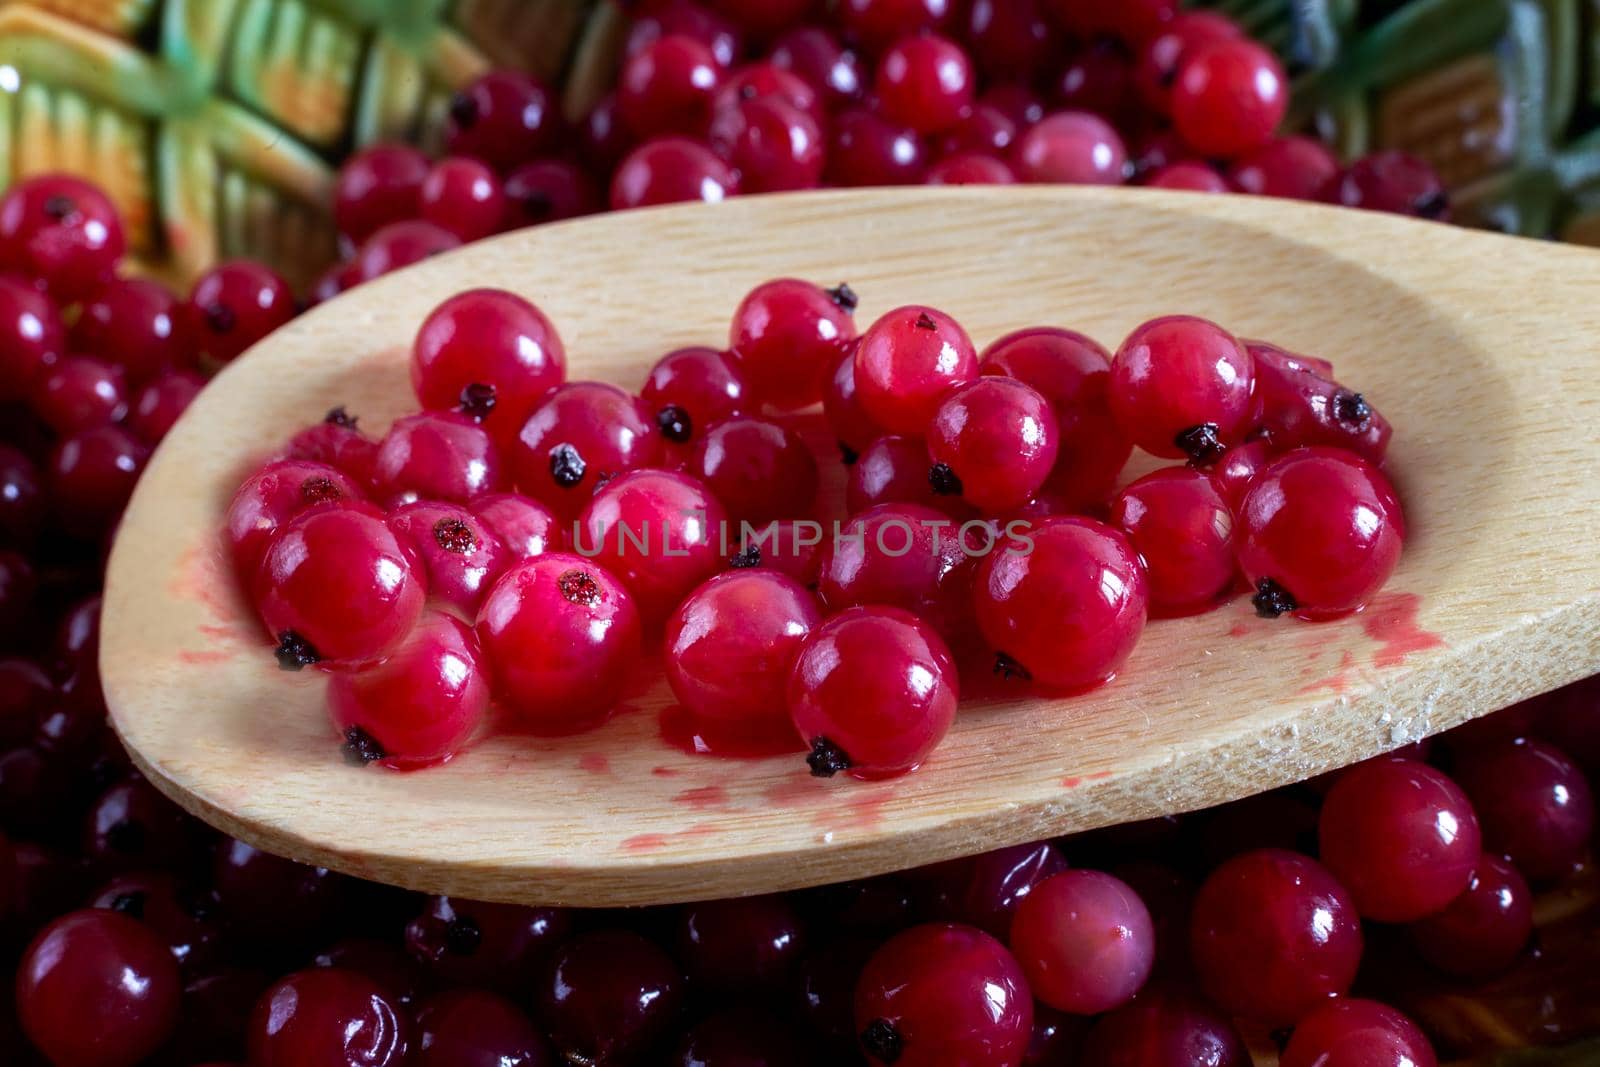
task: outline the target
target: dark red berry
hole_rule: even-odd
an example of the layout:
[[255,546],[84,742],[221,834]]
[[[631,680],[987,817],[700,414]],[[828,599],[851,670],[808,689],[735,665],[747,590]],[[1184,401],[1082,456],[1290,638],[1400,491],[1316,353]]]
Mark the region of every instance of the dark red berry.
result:
[[340,169],[334,188],[333,201],[334,220],[341,234],[358,245],[385,225],[413,219],[419,216],[421,191],[430,169],[428,157],[410,145],[384,143],[368,146],[350,157]]
[[561,131],[557,104],[550,90],[534,78],[519,71],[503,69],[486,73],[451,99],[445,135],[451,155],[472,157],[484,161],[502,173],[523,162],[545,154],[557,144]]

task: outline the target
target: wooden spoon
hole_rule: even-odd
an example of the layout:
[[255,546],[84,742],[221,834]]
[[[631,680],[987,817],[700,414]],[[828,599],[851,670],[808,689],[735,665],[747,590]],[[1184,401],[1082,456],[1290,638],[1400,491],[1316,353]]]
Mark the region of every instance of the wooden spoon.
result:
[[[228,833],[295,859],[425,891],[525,903],[636,905],[769,891],[860,877],[1016,843],[1219,804],[1363,759],[1600,670],[1600,357],[1600,254],[1351,210],[1245,197],[1041,187],[820,193],[623,213],[504,235],[359,288],[283,328],[219,375],[155,455],[128,511],[110,563],[101,658],[112,720],[144,774],[183,806]],[[566,739],[489,736],[446,766],[408,774],[345,765],[325,716],[321,676],[279,672],[223,561],[217,524],[238,481],[296,430],[343,404],[372,432],[415,405],[408,385],[408,344],[429,309],[459,289],[494,284],[532,297],[560,327],[575,378],[600,378],[636,388],[656,356],[681,344],[720,344],[737,298],[757,282],[784,274],[850,284],[861,294],[860,323],[907,301],[939,305],[964,323],[981,346],[1013,328],[1050,323],[1082,329],[1113,347],[1140,320],[1177,311],[1209,316],[1240,333],[1332,359],[1396,424],[1390,466],[1407,501],[1411,538],[1390,586],[1364,613],[1332,624],[1258,620],[1244,598],[1204,616],[1152,623],[1121,679],[1084,697],[1045,700],[980,675],[953,732],[923,769],[893,782],[810,779],[800,755],[753,761],[690,755],[663,741],[658,720],[673,699],[653,664],[616,718],[597,731]],[[837,499],[843,470],[824,454],[825,494]]]

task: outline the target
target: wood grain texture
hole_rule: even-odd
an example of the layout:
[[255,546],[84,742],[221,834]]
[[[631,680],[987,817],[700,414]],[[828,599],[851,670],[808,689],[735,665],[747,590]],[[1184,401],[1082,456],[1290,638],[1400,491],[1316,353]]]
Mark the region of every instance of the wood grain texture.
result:
[[[594,905],[646,904],[782,889],[874,874],[1036,838],[1217,804],[1361,759],[1600,670],[1599,477],[1600,255],[1582,250],[1298,203],[1135,190],[1032,188],[869,191],[776,197],[618,214],[505,235],[373,283],[305,315],[228,368],[196,403],[152,461],[129,510],[109,568],[101,663],[114,724],[151,781],[204,819],[263,848],[367,878],[480,899]],[[928,302],[954,314],[982,345],[1012,328],[1045,323],[1079,328],[1113,346],[1142,319],[1180,311],[1210,316],[1238,332],[1332,359],[1397,425],[1390,463],[1407,503],[1412,536],[1389,590],[1364,614],[1326,625],[1257,620],[1244,600],[1202,617],[1152,623],[1122,678],[1089,696],[1044,701],[985,680],[942,747],[920,771],[894,782],[810,779],[799,757],[730,762],[681,753],[659,739],[658,714],[672,698],[646,667],[623,712],[597,732],[561,740],[492,736],[442,768],[404,775],[345,766],[323,713],[321,677],[280,673],[224,570],[216,528],[227,499],[254,462],[332,405],[345,404],[374,432],[412,406],[405,359],[414,330],[437,301],[467,286],[497,284],[534,298],[561,328],[575,378],[598,377],[634,388],[657,355],[679,345],[722,342],[736,300],[752,284],[785,273],[856,287],[862,323],[901,302]]]

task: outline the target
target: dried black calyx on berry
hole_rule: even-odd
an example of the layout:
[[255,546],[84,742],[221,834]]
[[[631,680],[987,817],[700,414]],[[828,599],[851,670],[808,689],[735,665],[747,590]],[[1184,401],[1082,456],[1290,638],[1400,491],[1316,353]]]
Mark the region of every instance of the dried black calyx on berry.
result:
[[686,443],[692,435],[693,430],[691,417],[687,411],[678,405],[668,404],[657,413],[656,421],[662,435],[668,440],[679,444]]
[[806,758],[812,777],[831,777],[841,771],[847,770],[853,765],[845,752],[824,736],[812,739],[810,751]]
[[1340,391],[1334,398],[1334,414],[1342,422],[1353,424],[1360,428],[1370,420],[1373,411],[1361,393]]
[[280,668],[287,671],[297,671],[319,662],[321,658],[314,648],[302,637],[293,631],[285,631],[280,636],[280,641],[274,653]]
[[937,323],[927,312],[921,312],[915,322],[916,327],[924,330],[933,331],[937,329]]
[[465,554],[475,550],[479,547],[478,539],[468,524],[458,517],[446,517],[438,521],[433,528],[434,538],[439,547],[447,551],[459,554]]
[[146,905],[146,894],[142,891],[129,891],[117,895],[110,903],[110,909],[136,919],[143,919]]
[[364,766],[372,762],[386,758],[387,753],[376,739],[361,727],[357,726],[346,731],[341,749],[347,763],[357,766]]
[[837,286],[823,291],[836,306],[848,312],[853,312],[858,307],[859,301],[858,294],[846,283],[842,282]]
[[145,841],[145,830],[141,824],[130,820],[121,820],[106,829],[104,836],[106,845],[113,851],[125,855],[139,855],[144,851]]
[[755,99],[758,93],[756,86],[748,82],[744,82],[739,88],[738,95],[740,99],[746,101]]
[[1006,679],[1020,679],[1024,681],[1031,681],[1032,677],[1030,672],[1014,658],[1000,651],[996,656],[994,667],[994,674]]
[[469,383],[460,393],[458,410],[476,423],[482,423],[494,410],[497,400],[496,390],[493,385],[482,383]]
[[762,554],[759,545],[753,544],[747,546],[730,558],[729,563],[730,567],[737,569],[748,569],[760,567],[762,560]]
[[962,482],[949,465],[942,463],[936,463],[929,470],[929,484],[935,494],[943,496],[956,496],[961,494],[963,490]]
[[233,311],[225,305],[218,303],[212,303],[203,308],[203,314],[208,327],[215,333],[223,334],[231,332],[236,324],[236,317]]
[[350,415],[343,405],[332,408],[326,415],[323,421],[327,424],[353,429],[357,427],[358,417]]
[[844,442],[840,441],[838,447],[842,463],[847,466],[853,466],[859,459],[859,453]]
[[1258,615],[1263,618],[1275,618],[1298,609],[1298,604],[1291,593],[1271,578],[1264,578],[1259,581],[1251,601]]
[[464,92],[458,92],[451,97],[448,112],[450,118],[459,129],[468,129],[477,122],[479,115],[477,104],[471,96]]
[[552,476],[557,485],[562,488],[573,488],[581,482],[587,469],[585,461],[575,447],[568,443],[561,443],[552,449],[550,455],[550,468]]
[[542,219],[547,217],[553,212],[554,204],[549,194],[542,190],[532,189],[518,195],[517,201],[522,211],[527,217],[535,219]]
[[1432,191],[1418,198],[1413,205],[1413,210],[1417,217],[1428,219],[1441,219],[1447,214],[1450,204],[1449,197],[1446,191],[1441,189]]
[[903,1052],[903,1039],[894,1025],[885,1019],[879,1018],[870,1022],[860,1035],[861,1045],[871,1057],[886,1064],[896,1063],[901,1057]]
[[46,216],[58,222],[63,222],[73,219],[77,214],[77,208],[74,200],[70,197],[63,195],[55,195],[47,199],[43,207]]
[[1218,426],[1213,423],[1205,423],[1183,430],[1175,436],[1174,443],[1191,461],[1198,465],[1209,465],[1221,460],[1227,449],[1220,440]]
[[465,956],[474,954],[482,943],[482,932],[476,922],[469,918],[458,916],[449,923],[445,932],[446,947],[452,954]]
[[306,479],[301,485],[301,496],[309,504],[325,503],[339,500],[343,498],[343,493],[331,479],[321,476]]
[[601,591],[598,583],[592,575],[582,570],[572,569],[561,574],[557,580],[559,591],[566,600],[572,603],[587,606],[593,606],[601,600]]

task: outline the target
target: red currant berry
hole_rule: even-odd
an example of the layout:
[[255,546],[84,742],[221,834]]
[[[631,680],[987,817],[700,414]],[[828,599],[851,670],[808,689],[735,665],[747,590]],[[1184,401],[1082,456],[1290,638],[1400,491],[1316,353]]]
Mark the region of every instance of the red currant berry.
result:
[[[1555,691],[1540,703],[1536,732],[1593,775],[1600,767],[1600,682],[1590,678]],[[0,540],[4,537],[6,485],[4,453],[0,448]]]
[[978,546],[975,530],[990,538],[990,527],[978,521],[959,528],[945,512],[914,504],[879,504],[854,516],[820,551],[817,589],[827,607],[835,611],[852,606],[878,604],[899,607],[923,619],[951,643],[960,643],[967,621]]
[[369,281],[420,262],[430,257],[458,248],[461,242],[454,234],[432,223],[418,219],[389,224],[375,232],[361,247],[354,260],[354,276],[360,281]]
[[537,995],[537,1013],[547,1033],[567,1062],[620,1063],[635,1059],[670,1035],[680,1010],[684,986],[677,965],[664,952],[639,934],[620,930],[597,930],[577,936],[562,947]]
[[633,20],[623,51],[625,56],[634,56],[665,36],[680,35],[695,39],[711,50],[719,66],[729,68],[745,50],[742,34],[738,26],[694,0],[657,0],[645,6]]
[[426,615],[386,661],[372,668],[335,674],[329,681],[328,700],[330,715],[347,760],[354,763],[382,762],[386,766],[406,769],[447,761],[471,738],[486,716],[490,697],[489,680],[476,637],[468,626],[452,616],[435,613]]
[[1017,180],[1015,173],[1007,163],[995,157],[972,153],[968,153],[944,158],[929,171],[926,180],[929,185],[1014,184]]
[[1170,164],[1153,173],[1146,184],[1151,187],[1207,193],[1226,193],[1231,191],[1226,181],[1215,169],[1204,163],[1186,161]]
[[131,384],[140,385],[165,370],[192,364],[191,344],[187,331],[187,320],[178,297],[166,287],[151,280],[134,278],[113,280],[103,284],[84,304],[72,332],[74,349],[108,361],[122,368]]
[[952,489],[979,510],[994,514],[1023,506],[1043,485],[1057,460],[1056,418],[1045,398],[1024,382],[1010,377],[984,376],[950,390],[933,414],[926,435],[935,491],[947,493]]
[[890,47],[880,59],[874,84],[879,109],[889,121],[903,124],[922,134],[935,134],[954,126],[974,101],[976,76],[966,52],[955,42],[934,33],[903,38]]
[[89,811],[83,837],[83,854],[93,867],[107,870],[185,866],[196,850],[197,826],[190,817],[140,777],[114,783],[101,794]]
[[1266,440],[1255,440],[1229,449],[1219,462],[1207,469],[1229,510],[1237,515],[1241,509],[1245,496],[1255,479],[1271,460],[1273,456],[1271,447]]
[[357,418],[351,415],[342,407],[331,409],[323,421],[300,432],[291,439],[286,449],[286,458],[320,463],[336,468],[360,486],[372,486],[378,445],[357,427]]
[[1225,1011],[1273,1027],[1292,1025],[1328,998],[1345,994],[1355,975],[1362,952],[1361,928],[1353,900],[1327,869],[1308,857],[1284,850],[1264,849],[1241,855],[1216,868],[1201,887],[1192,911],[1190,950],[1204,990]]
[[873,421],[892,433],[921,434],[948,390],[977,378],[977,354],[965,330],[950,316],[926,306],[909,305],[887,312],[863,333],[855,355],[854,373],[860,404]]
[[271,946],[279,951],[286,945],[299,945],[315,937],[324,936],[346,902],[348,882],[324,868],[306,866],[269,854],[235,839],[224,839],[216,850],[210,875],[224,917],[239,936],[254,947]]
[[[26,743],[33,733],[36,721],[46,701],[56,695],[56,688],[50,679],[38,665],[25,659],[8,657],[0,660],[0,750],[8,750]],[[0,877],[0,885],[4,885],[4,879]]]
[[1331,366],[1255,341],[1247,345],[1256,369],[1256,400],[1258,429],[1265,431],[1273,447],[1280,452],[1303,446],[1323,445],[1347,449],[1378,465],[1383,462],[1393,430],[1389,422],[1361,395],[1332,380]]
[[1054,101],[1060,111],[1096,114],[1115,125],[1130,125],[1135,109],[1133,94],[1133,65],[1125,48],[1118,42],[1102,39],[1078,49],[1069,55],[1065,65],[1054,79]]
[[568,546],[567,530],[553,512],[540,503],[515,493],[503,493],[480,496],[470,504],[470,510],[490,535],[508,551],[512,560],[529,559],[549,551],[564,551]]
[[746,383],[734,366],[730,355],[708,347],[696,346],[670,351],[653,365],[640,391],[640,400],[647,410],[654,411],[663,437],[672,444],[683,445],[702,437],[710,426],[740,412],[746,402]]
[[1084,112],[1067,111],[1049,115],[1022,134],[1014,145],[1012,163],[1023,182],[1118,185],[1126,180],[1128,166],[1126,147],[1117,131],[1099,116]]
[[429,158],[416,148],[401,144],[374,144],[356,153],[340,168],[334,188],[333,213],[339,233],[358,245],[387,224],[415,219],[419,215],[421,190],[430,170]]
[[810,516],[816,499],[818,480],[817,464],[808,447],[795,432],[776,422],[748,416],[734,416],[711,427],[695,448],[688,470],[703,481],[715,498],[722,503],[731,521],[758,527],[777,519]]
[[433,165],[420,189],[419,208],[421,217],[458,237],[462,242],[470,242],[500,232],[506,217],[507,199],[499,176],[486,164],[472,158],[447,158]]
[[1138,992],[1150,974],[1155,952],[1155,937],[1149,913],[1137,894],[1118,878],[1097,871],[1073,870],[1059,873],[1039,883],[1018,905],[1008,941],[1036,998],[1052,1007],[1078,1015],[1100,1014],[1125,1004]]
[[729,332],[729,348],[736,367],[758,401],[788,410],[814,405],[821,397],[824,377],[836,364],[841,352],[857,336],[853,313],[858,297],[845,283],[831,290],[798,279],[781,278],[758,285],[745,296],[734,313]]
[[56,515],[65,530],[78,536],[97,536],[109,528],[122,512],[149,457],[150,448],[126,430],[112,425],[80,432],[61,441],[52,452],[50,460],[50,488]]
[[856,53],[845,48],[828,29],[817,27],[800,27],[789,30],[776,40],[768,58],[774,66],[794,73],[811,87],[827,110],[834,111],[854,102],[861,96],[863,81]]
[[1011,77],[1034,80],[1058,52],[1059,40],[1046,14],[1043,0],[973,0],[965,15],[964,34],[977,66],[990,78]]
[[855,992],[855,1018],[860,1046],[872,1064],[894,1064],[900,1067],[951,1067],[956,1064],[1020,1064],[1033,1030],[1033,1001],[1020,965],[1000,942],[978,929],[957,924],[924,924],[905,931],[890,939],[871,957],[861,975]]
[[1270,464],[1254,481],[1239,512],[1239,562],[1255,595],[1257,612],[1269,618],[1288,611],[1313,620],[1338,617],[1360,609],[1376,594],[1397,566],[1404,537],[1403,520],[1395,494],[1382,472],[1352,453],[1326,448],[1297,449]]
[[1246,38],[1241,37],[1205,43],[1183,57],[1171,95],[1171,115],[1178,133],[1195,151],[1210,158],[1233,158],[1268,144],[1287,111],[1289,93],[1288,78],[1273,52]]
[[856,461],[855,457],[881,435],[882,431],[865,412],[861,405],[855,388],[854,365],[854,345],[850,344],[838,360],[832,373],[823,384],[823,409],[828,426],[838,441],[844,462],[849,465]]
[[497,448],[486,430],[467,415],[448,411],[427,411],[396,420],[380,443],[374,465],[374,483],[380,499],[405,502],[426,498],[463,503],[483,494],[506,488],[506,479]]
[[278,660],[285,669],[298,669],[308,663],[324,661],[335,667],[349,667],[377,661],[395,649],[421,616],[426,586],[409,549],[402,544],[375,510],[363,505],[308,510],[287,523],[272,539],[253,584],[257,606],[269,634],[279,643]]
[[1116,4],[1106,4],[1099,0],[1051,0],[1056,16],[1068,30],[1082,37],[1111,36],[1136,47],[1174,18],[1179,7],[1179,0],[1123,0]]
[[980,106],[992,107],[1006,116],[1016,125],[1018,134],[1040,121],[1045,115],[1044,102],[1027,84],[1011,81],[991,85],[980,97]]
[[[886,504],[915,504],[941,512],[947,517],[964,519],[971,515],[959,496],[936,492],[931,477],[926,443],[917,438],[889,435],[874,440],[856,459],[849,471],[846,489],[846,506],[848,514],[855,516],[875,506]],[[947,489],[949,482],[940,482]]]
[[144,440],[153,446],[163,440],[177,420],[198,395],[206,383],[205,379],[194,372],[183,370],[174,370],[162,374],[148,383],[135,394],[128,418],[128,426]]
[[0,637],[11,639],[21,630],[23,624],[32,613],[38,583],[32,566],[26,558],[15,552],[0,549]]
[[57,362],[34,388],[33,409],[56,433],[65,436],[83,430],[120,422],[128,412],[128,389],[125,377],[119,368],[100,360],[82,356],[68,356]]
[[586,505],[596,486],[606,478],[657,462],[662,440],[653,418],[648,417],[634,397],[614,385],[595,382],[572,382],[557,388],[529,415],[509,456],[517,489],[536,498],[564,517],[574,516]]
[[432,982],[453,987],[489,988],[521,996],[546,971],[552,951],[573,932],[573,913],[558,908],[535,908],[438,896],[430,898],[423,912],[407,923],[405,935],[406,952],[425,967]]
[[928,30],[941,30],[953,14],[951,0],[841,0],[835,16],[844,34],[872,51],[881,50],[897,40]]
[[187,970],[214,964],[220,954],[224,929],[215,910],[215,894],[197,892],[179,884],[173,875],[162,873],[122,875],[104,884],[89,906],[119,912],[142,923],[166,943],[173,959]]
[[773,570],[751,569],[716,575],[682,602],[667,622],[665,640],[667,678],[676,697],[693,714],[711,725],[744,734],[793,738],[784,703],[785,685],[800,643],[823,619],[817,598],[797,580]]
[[787,706],[796,730],[810,750],[807,760],[814,776],[829,777],[841,771],[866,779],[894,777],[912,770],[931,754],[953,722],[958,699],[958,679],[950,650],[934,629],[913,615],[898,608],[877,606],[848,608],[814,628],[801,647],[788,681]]
[[464,507],[431,501],[419,501],[401,507],[389,515],[388,524],[415,553],[426,575],[429,594],[446,607],[470,619],[475,617],[484,596],[512,561],[511,555],[478,518]]
[[1432,1047],[1424,1033],[1408,1017],[1391,1007],[1371,1000],[1346,998],[1326,1003],[1299,1022],[1280,1060],[1282,1067],[1436,1067],[1437,1061]]
[[565,350],[555,327],[534,304],[506,290],[483,288],[458,293],[435,308],[423,322],[412,347],[411,380],[422,407],[433,410],[462,409],[482,423],[498,441],[510,441],[535,406],[565,379]]
[[739,172],[741,188],[749,192],[770,192],[814,188],[819,185],[825,160],[825,151],[820,126],[809,114],[776,97],[759,97],[720,111],[710,127],[709,142]]
[[1007,937],[1017,907],[1037,885],[1068,866],[1058,849],[1047,841],[1004,848],[966,859],[950,861],[924,868],[918,879],[929,899],[922,910],[931,917],[975,926],[997,937]]
[[58,313],[48,297],[21,282],[0,275],[0,402],[25,399],[30,396],[37,383],[59,359],[65,350],[65,331]]
[[727,552],[722,545],[728,520],[723,507],[701,482],[682,473],[660,470],[642,470],[623,474],[598,490],[581,515],[575,533],[579,550],[607,567],[628,588],[645,622],[653,624],[664,620],[691,590],[720,569]]
[[627,59],[618,80],[617,103],[619,116],[635,137],[646,138],[667,135],[697,136],[703,134],[712,113],[712,104],[724,74],[711,49],[693,37],[673,34],[661,37]]
[[1018,136],[1020,126],[1010,115],[989,104],[977,104],[954,126],[945,133],[940,143],[941,157],[979,155],[997,158],[1006,155]]
[[525,161],[546,154],[557,146],[561,133],[559,112],[552,92],[533,77],[514,70],[497,70],[487,73],[451,99],[445,135],[450,155],[478,158],[502,173]]
[[760,99],[772,98],[781,101],[802,112],[820,126],[826,119],[826,113],[819,100],[817,92],[805,79],[769,60],[746,65],[735,72],[720,85],[713,106],[714,112],[719,113],[738,108],[741,104]]
[[1127,338],[1112,361],[1109,397],[1112,412],[1126,436],[1151,454],[1169,458],[1186,457],[1201,463],[1214,463],[1228,446],[1239,442],[1249,428],[1256,371],[1250,354],[1231,334],[1209,321],[1191,316],[1170,316],[1145,322]]
[[359,271],[359,266],[354,260],[345,260],[329,267],[315,282],[308,298],[308,306],[317,306],[328,301],[357,286],[363,281]]
[[678,137],[664,137],[646,142],[627,156],[615,171],[610,189],[610,208],[617,210],[686,201],[719,202],[739,191],[736,174],[708,148],[698,142]]
[[1171,987],[1146,989],[1138,998],[1100,1019],[1088,1033],[1077,1061],[1082,1067],[1178,1067],[1182,1065],[1203,1065],[1207,1067],[1250,1067],[1252,1061],[1246,1046],[1231,1021],[1198,995]]
[[252,1067],[346,1067],[352,1063],[366,1067],[399,1067],[405,1061],[408,1044],[407,1018],[378,983],[352,971],[328,967],[316,967],[287,975],[269,989],[257,1003],[248,1029],[249,1057]]
[[833,119],[824,176],[830,184],[847,187],[910,185],[921,183],[928,165],[926,148],[915,131],[889,122],[872,111],[850,108]]
[[134,1067],[156,1052],[172,1034],[178,1022],[182,989],[176,962],[156,933],[133,918],[103,908],[69,912],[38,933],[22,958],[16,979],[17,1014],[30,1041],[58,1067]]
[[1145,104],[1159,115],[1170,116],[1172,108],[1172,91],[1185,60],[1201,48],[1215,42],[1233,40],[1244,36],[1244,31],[1231,17],[1212,11],[1187,11],[1175,16],[1145,41],[1139,53],[1134,75],[1136,86]]
[[584,163],[597,175],[610,174],[634,146],[634,142],[617,113],[616,94],[612,91],[601,98],[588,113],[579,129],[578,151]]
[[203,358],[214,364],[226,364],[295,316],[296,310],[294,295],[287,282],[271,269],[253,261],[235,260],[219,264],[197,280],[190,294],[189,315],[192,336]]
[[1071,511],[1102,505],[1111,493],[1133,447],[1117,427],[1109,408],[1110,354],[1093,340],[1072,331],[1041,327],[1013,332],[992,343],[983,353],[981,371],[987,375],[1002,375],[1020,380],[1036,389],[1048,402],[1057,419],[1058,461],[1045,487]]
[[1044,520],[1026,532],[1033,551],[1024,553],[1019,539],[997,547],[980,562],[975,589],[976,621],[985,639],[1001,656],[997,670],[1022,674],[1043,686],[1066,691],[1084,690],[1110,680],[1126,661],[1143,630],[1148,610],[1149,592],[1144,566],[1125,534],[1089,518],[1061,517]]
[[807,520],[778,520],[757,531],[741,530],[740,551],[730,563],[739,566],[766,568],[788,576],[810,589],[816,585],[819,562],[818,548],[823,534],[816,524]]
[[1533,930],[1532,892],[1523,877],[1509,861],[1485,852],[1480,856],[1466,889],[1441,911],[1410,925],[1411,939],[1421,957],[1433,967],[1448,974],[1465,978],[1486,979],[1506,970],[1523,954]]
[[419,1005],[416,1012],[415,1043],[411,1067],[555,1067],[557,1061],[546,1040],[514,1003],[493,993],[474,990],[456,990],[435,994]]
[[731,993],[780,987],[790,979],[807,946],[803,920],[786,896],[768,895],[708,901],[685,906],[676,923],[675,956],[683,962],[688,978],[701,988]]
[[817,5],[815,0],[710,0],[711,7],[730,18],[754,35],[766,39],[788,26],[805,21]]
[[1261,148],[1234,162],[1229,169],[1230,180],[1239,191],[1252,194],[1315,201],[1339,172],[1339,165],[1335,156],[1322,142],[1303,136],[1277,137]]
[[543,733],[569,733],[589,727],[612,710],[640,654],[640,617],[628,589],[594,561],[561,552],[550,552],[512,567],[491,590],[477,618],[477,634],[485,656],[493,666],[497,695],[522,724]]
[[97,186],[67,174],[43,174],[15,182],[0,199],[0,266],[35,279],[57,299],[70,303],[88,296],[113,275],[126,249],[126,239],[117,209]]
[[1371,154],[1357,160],[1341,174],[1332,179],[1322,193],[1323,199],[1342,206],[1375,210],[1439,221],[1450,221],[1450,200],[1442,179],[1426,162],[1402,152],[1393,150]]
[[600,196],[591,178],[576,165],[560,160],[542,160],[524,164],[511,172],[504,182],[507,216],[505,229],[534,225],[593,214],[601,209]]
[[1152,613],[1159,615],[1183,615],[1206,610],[1216,605],[1234,586],[1237,574],[1233,515],[1211,476],[1203,471],[1181,467],[1155,471],[1124,489],[1113,502],[1110,521],[1127,533],[1146,564]]
[[1556,748],[1538,740],[1520,739],[1477,747],[1463,757],[1457,768],[1457,776],[1476,806],[1482,823],[1484,843],[1491,851],[1507,856],[1531,882],[1553,881],[1568,874],[1584,857],[1595,826],[1595,806],[1589,783],[1582,771]]

